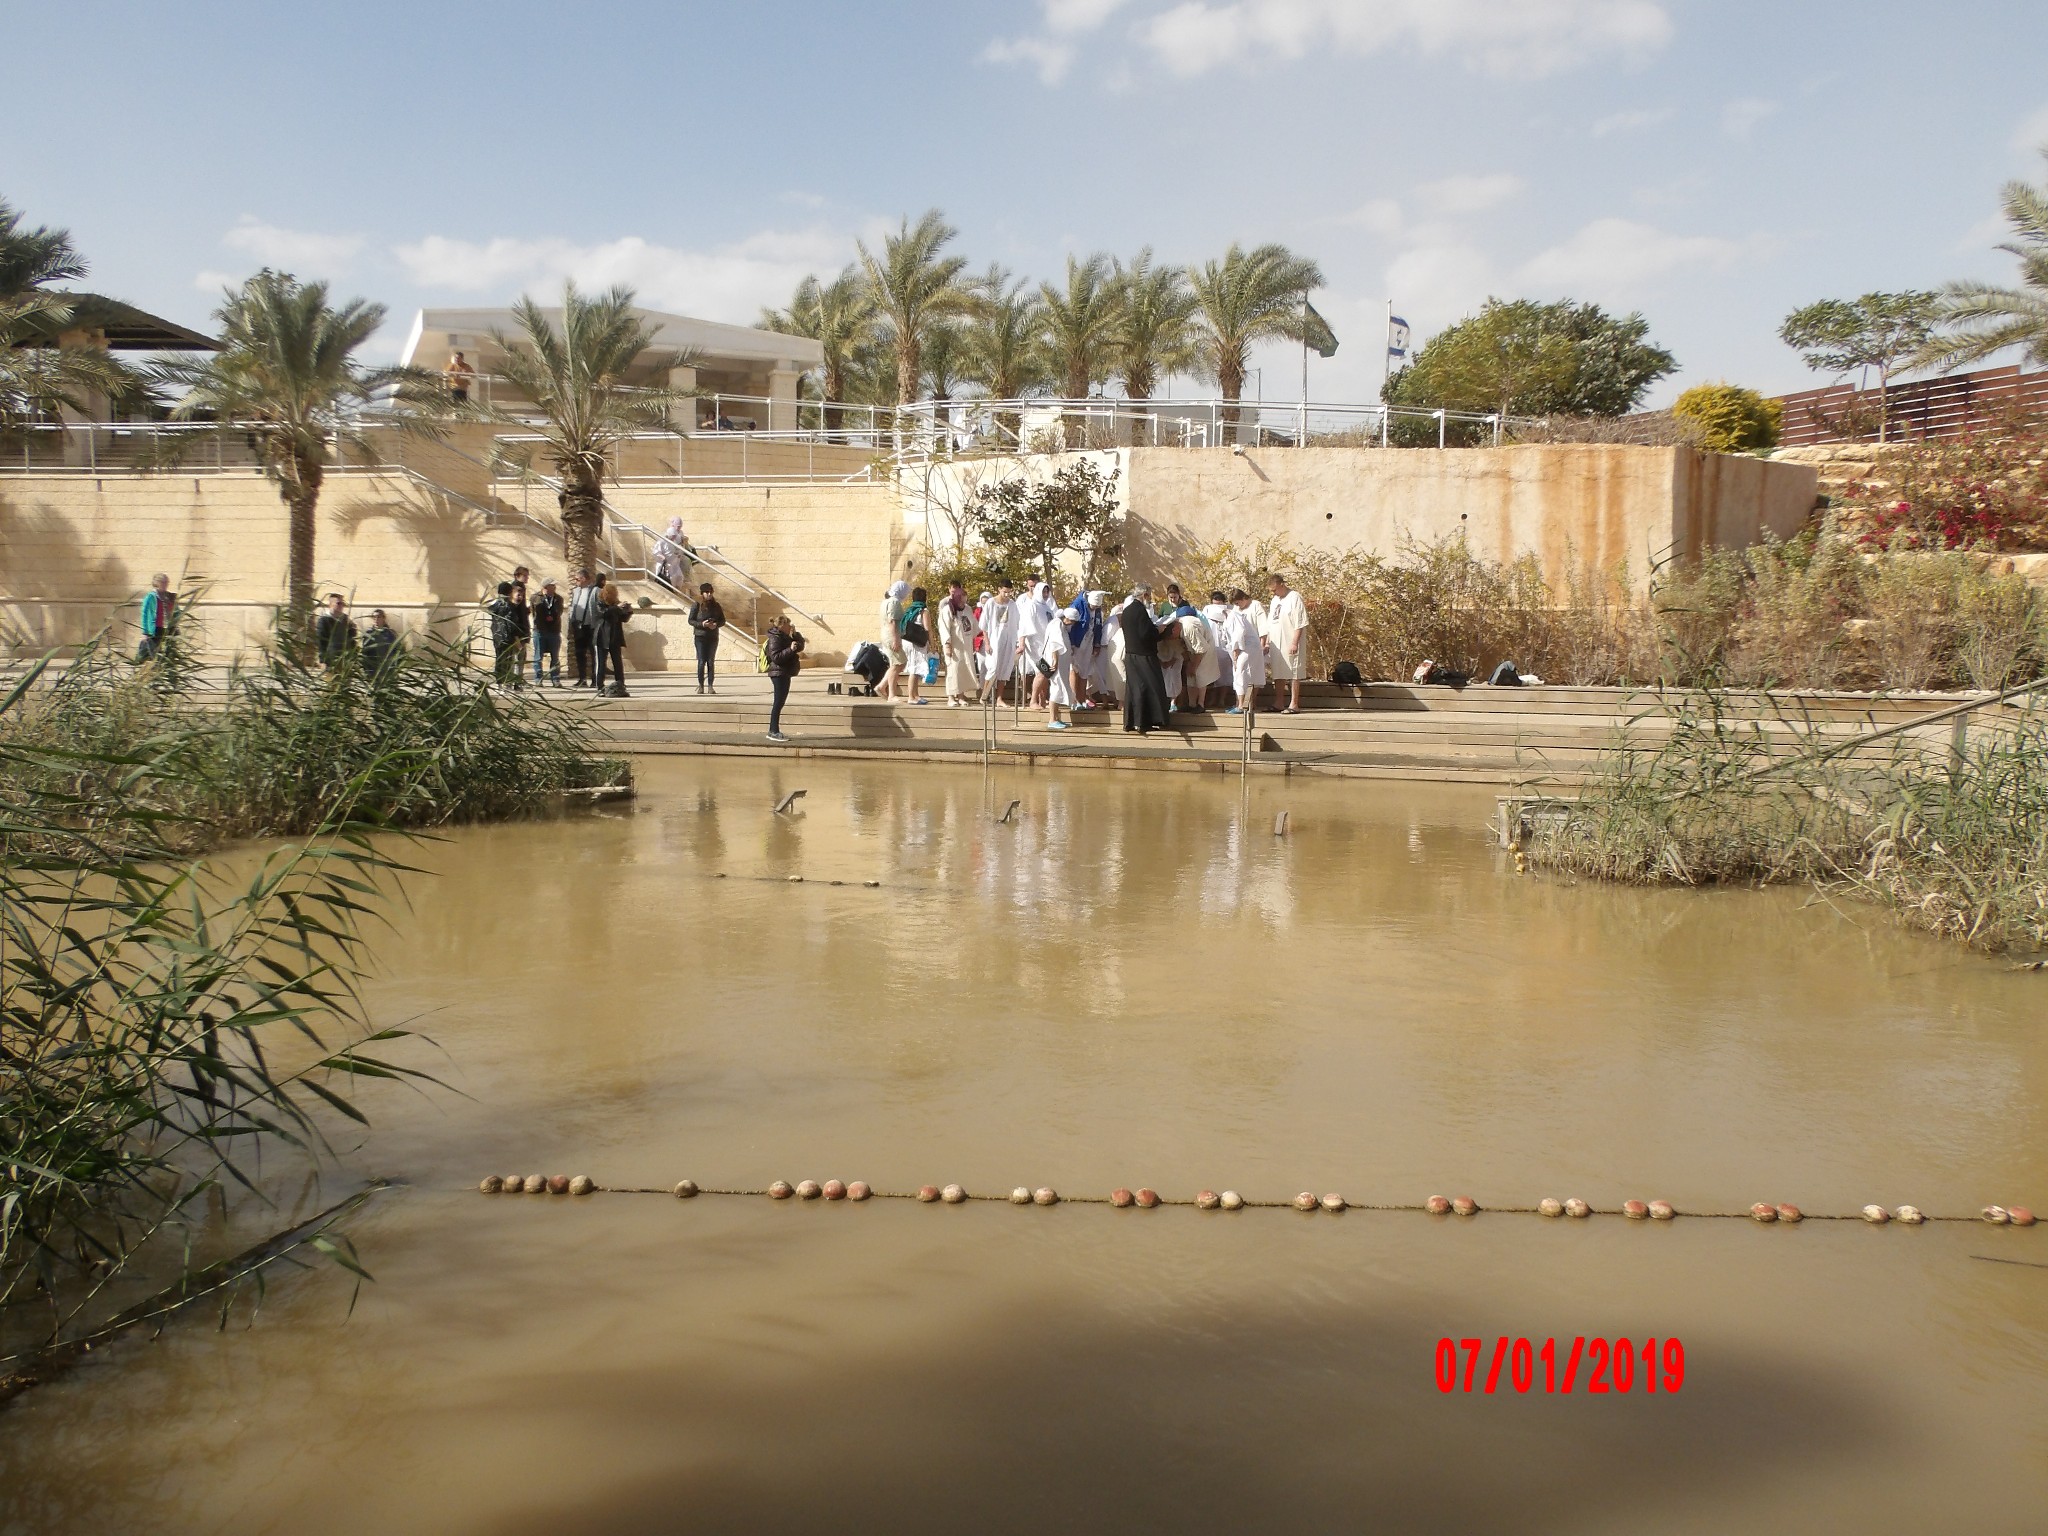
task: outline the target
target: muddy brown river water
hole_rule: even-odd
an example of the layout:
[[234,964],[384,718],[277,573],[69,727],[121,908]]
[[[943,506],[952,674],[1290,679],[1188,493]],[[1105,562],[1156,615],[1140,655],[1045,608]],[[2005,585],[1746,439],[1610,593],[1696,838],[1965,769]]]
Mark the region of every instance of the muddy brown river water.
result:
[[[884,1190],[957,1180],[969,1189],[1335,1191],[1362,1202],[1471,1191],[1483,1205],[1660,1197],[1695,1208],[2048,1205],[2048,983],[1797,892],[1639,892],[1515,877],[1485,835],[1490,794],[1432,787],[1281,781],[1148,773],[1012,773],[862,763],[654,760],[630,812],[454,834],[377,952],[376,1016],[429,1032],[452,1093],[374,1092],[374,1127],[328,1187],[371,1173],[406,1181],[351,1225],[374,1280],[356,1302],[331,1268],[275,1282],[253,1327],[186,1319],[157,1340],[123,1343],[0,1414],[0,1528],[10,1532],[542,1533],[720,1531],[2040,1532],[2048,1522],[2048,1267],[2048,1230],[1530,1217],[839,1203],[606,1195],[580,1200],[481,1196],[486,1172],[580,1170],[621,1186],[863,1177]],[[1438,1389],[1442,1338],[1682,1340],[1679,1391],[1530,1392]],[[802,786],[799,816],[769,809]]]

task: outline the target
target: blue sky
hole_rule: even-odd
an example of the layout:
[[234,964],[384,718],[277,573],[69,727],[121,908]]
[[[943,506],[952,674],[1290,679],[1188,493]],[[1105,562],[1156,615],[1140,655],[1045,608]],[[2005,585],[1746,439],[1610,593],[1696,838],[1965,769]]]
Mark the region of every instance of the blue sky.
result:
[[[1330,281],[1318,300],[1344,345],[1311,375],[1318,399],[1373,399],[1387,299],[1425,336],[1493,295],[1580,298],[1644,313],[1684,370],[1656,396],[1714,377],[1781,391],[1816,382],[1774,335],[1787,309],[1816,298],[2009,274],[1995,202],[2006,178],[2048,176],[2032,146],[2048,140],[2048,16],[2035,0],[1193,0],[877,0],[764,4],[103,4],[9,8],[9,77],[0,99],[0,192],[36,221],[68,226],[94,266],[91,285],[189,323],[203,323],[223,284],[269,262],[387,304],[387,355],[421,304],[495,304],[577,280],[632,283],[650,306],[742,322],[906,213],[942,207],[972,263],[1050,277],[1071,250],[1200,261],[1236,241],[1279,240],[1319,259]],[[1263,358],[1268,399],[1299,392],[1298,351]]]

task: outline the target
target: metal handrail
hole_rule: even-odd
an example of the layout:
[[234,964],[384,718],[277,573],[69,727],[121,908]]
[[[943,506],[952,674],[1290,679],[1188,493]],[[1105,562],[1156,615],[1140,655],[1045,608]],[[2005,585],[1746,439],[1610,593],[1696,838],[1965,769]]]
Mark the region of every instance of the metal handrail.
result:
[[[804,609],[791,597],[749,573],[728,558],[714,545],[686,547],[684,552],[699,563],[714,564],[762,594],[775,598],[814,623],[827,623],[823,616]],[[637,533],[655,544],[665,540],[666,534],[657,532],[620,512],[600,493],[599,506],[608,533],[614,530]],[[559,498],[565,489],[561,481],[529,467],[523,471],[523,477],[553,489]],[[623,571],[637,573],[642,579],[657,580],[646,567],[622,565],[615,561],[602,562],[615,576]],[[715,558],[711,560],[702,559],[706,552]]]

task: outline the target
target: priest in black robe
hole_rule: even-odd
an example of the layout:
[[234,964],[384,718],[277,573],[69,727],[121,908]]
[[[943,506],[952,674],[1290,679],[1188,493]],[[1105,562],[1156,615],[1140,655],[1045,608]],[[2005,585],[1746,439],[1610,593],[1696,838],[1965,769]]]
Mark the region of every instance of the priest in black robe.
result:
[[1123,608],[1118,622],[1124,641],[1124,730],[1141,734],[1169,725],[1169,705],[1159,653],[1159,630],[1151,609],[1150,587],[1138,587]]

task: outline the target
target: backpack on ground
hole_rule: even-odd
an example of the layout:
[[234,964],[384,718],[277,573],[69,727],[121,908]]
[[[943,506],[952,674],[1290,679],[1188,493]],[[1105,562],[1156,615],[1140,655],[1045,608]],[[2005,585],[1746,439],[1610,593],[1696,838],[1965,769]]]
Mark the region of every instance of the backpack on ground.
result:
[[1358,665],[1348,660],[1337,661],[1329,680],[1334,684],[1345,687],[1361,687],[1364,681]]

